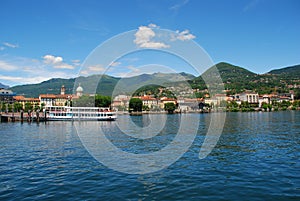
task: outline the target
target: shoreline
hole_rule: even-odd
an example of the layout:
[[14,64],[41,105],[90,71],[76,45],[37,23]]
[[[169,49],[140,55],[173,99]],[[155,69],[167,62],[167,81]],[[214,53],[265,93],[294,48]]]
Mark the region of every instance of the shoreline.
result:
[[[147,111],[137,112],[131,113],[127,111],[116,111],[117,115],[123,116],[124,115],[138,116],[156,114],[163,114],[167,115],[178,114],[196,114],[217,113],[250,113],[257,112],[266,113],[273,112],[294,111],[300,111],[300,106],[299,108],[293,109],[286,109],[284,110],[280,109],[276,110],[266,111],[262,109],[258,110],[249,110],[245,111],[241,110],[234,111],[218,110],[203,111],[197,110],[196,111],[190,110],[192,111],[177,112],[171,113],[171,114],[166,111]],[[36,115],[31,116],[27,114],[24,114],[22,118],[20,112],[12,113],[6,113],[2,112],[4,113],[0,113],[0,123],[5,122],[45,122],[47,121],[44,116],[42,112],[40,112],[38,116]]]
[[[272,108],[272,109],[267,111],[262,108],[249,108],[249,110],[244,110],[240,109],[232,111],[225,109],[227,108],[223,108],[204,110],[195,110],[179,111],[174,110],[174,114],[178,114],[193,113],[207,113],[226,112],[230,112],[228,113],[235,112],[268,112],[287,111],[299,111],[300,109],[300,107],[293,109],[292,108],[280,109],[281,108],[276,109]],[[143,112],[138,112],[136,113],[143,114],[168,114],[168,112],[166,111],[141,111]],[[130,112],[128,111],[116,111],[116,113],[121,115],[124,114],[130,114]]]

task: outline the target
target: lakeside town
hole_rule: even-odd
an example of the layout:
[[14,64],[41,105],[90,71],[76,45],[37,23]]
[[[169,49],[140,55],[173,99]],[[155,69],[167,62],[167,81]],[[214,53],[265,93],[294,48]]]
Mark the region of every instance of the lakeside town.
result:
[[[126,114],[133,111],[145,113],[181,113],[204,112],[227,111],[227,112],[248,111],[262,111],[293,110],[300,110],[300,100],[296,100],[292,90],[288,93],[259,94],[252,91],[245,91],[245,92],[233,95],[217,94],[210,98],[208,91],[205,93],[203,98],[192,98],[186,94],[193,94],[193,91],[185,91],[184,95],[174,96],[159,96],[156,94],[144,94],[140,96],[131,96],[123,94],[117,95],[112,99],[108,96],[103,96],[95,94],[85,94],[83,87],[79,85],[76,89],[75,94],[66,94],[66,89],[64,85],[62,85],[59,94],[40,94],[38,98],[26,97],[19,95],[8,89],[0,89],[0,94],[1,112],[4,113],[18,112],[22,111],[26,112],[41,111],[46,107],[57,106],[85,106],[108,107],[120,114]],[[167,89],[159,88],[159,93],[161,94],[167,90],[172,90],[171,88]],[[100,97],[100,100],[96,101],[94,100]],[[133,101],[138,102],[130,105]],[[90,104],[92,100],[93,105]]]

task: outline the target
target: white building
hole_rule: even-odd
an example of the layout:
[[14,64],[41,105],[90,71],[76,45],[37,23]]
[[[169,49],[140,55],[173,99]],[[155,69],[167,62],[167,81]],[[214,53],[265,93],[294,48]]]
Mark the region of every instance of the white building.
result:
[[259,99],[259,107],[263,106],[262,105],[262,103],[271,104],[270,97],[267,95],[262,95],[264,96],[260,96]]
[[242,102],[243,101],[250,103],[259,103],[259,97],[258,93],[254,92],[245,92],[241,94],[240,93],[239,98]]
[[59,94],[40,94],[39,96],[40,104],[46,106],[64,106],[68,104],[69,103],[67,102],[72,100],[72,95],[70,94],[65,94],[66,89],[65,88],[63,84],[61,88],[61,93]]
[[11,90],[3,89],[1,87],[0,92],[0,102],[7,103],[11,104],[12,103],[14,102],[13,97],[14,96],[16,96],[16,93],[12,92]]
[[76,90],[76,96],[81,97],[83,94],[83,87],[82,89],[80,82],[79,85]]

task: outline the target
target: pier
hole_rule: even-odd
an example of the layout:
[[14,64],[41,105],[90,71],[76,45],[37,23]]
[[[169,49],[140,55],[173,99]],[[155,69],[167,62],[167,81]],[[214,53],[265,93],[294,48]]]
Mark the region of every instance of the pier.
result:
[[24,112],[13,112],[15,113],[10,112],[8,113],[1,113],[0,116],[0,122],[25,122],[23,121],[32,122],[44,122],[48,119],[47,118],[44,112],[32,112],[28,113]]

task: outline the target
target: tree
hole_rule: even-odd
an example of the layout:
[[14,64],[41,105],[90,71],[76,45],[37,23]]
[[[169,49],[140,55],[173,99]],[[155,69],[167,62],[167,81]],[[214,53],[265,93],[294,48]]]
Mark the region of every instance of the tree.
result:
[[40,107],[38,103],[37,102],[34,106],[34,111],[40,110]]
[[268,108],[270,112],[272,109],[272,105],[270,104],[268,104]]
[[254,108],[252,108],[248,101],[242,101],[240,106],[241,110],[241,111],[245,112],[250,111],[254,111]]
[[8,104],[8,112],[12,112],[12,104]]
[[228,111],[236,112],[239,111],[239,107],[238,103],[234,100],[232,102],[231,100],[228,104],[227,102],[227,106],[226,106]]
[[23,105],[21,103],[17,102],[15,102],[14,105],[14,110],[18,112],[22,110],[23,109]]
[[272,107],[272,105],[270,104],[266,104],[268,103],[263,102],[261,107],[265,110],[263,111],[271,111]]
[[170,103],[165,103],[164,108],[167,112],[168,111],[169,114],[175,113],[174,112],[176,108],[176,105],[172,102],[168,102]]
[[300,99],[300,89],[299,88],[295,88],[297,89],[294,89],[295,94],[294,97],[296,99]]
[[300,100],[296,100],[293,102],[293,106],[298,107],[300,107]]
[[109,107],[111,104],[111,97],[109,96],[96,95],[95,98],[95,106],[98,107]]
[[176,99],[177,98],[175,94],[171,91],[167,90],[163,90],[159,97],[164,97]]
[[284,110],[286,110],[291,104],[291,102],[289,101],[284,100],[285,101],[283,101],[280,103],[280,107]]
[[250,108],[250,104],[246,101],[242,101],[240,107],[243,108]]
[[1,109],[2,113],[4,111],[6,111],[6,105],[3,101],[1,104]]
[[143,105],[142,108],[143,111],[149,111],[150,109],[148,105]]
[[138,111],[142,111],[143,104],[141,99],[137,98],[131,98],[129,102],[129,110],[132,111],[136,111],[134,112]]
[[33,107],[31,103],[27,102],[25,104],[25,112],[29,112],[28,111],[33,109]]
[[84,95],[79,98],[77,99],[74,99],[72,104],[76,107],[94,107],[95,105],[95,98],[92,96]]
[[204,98],[205,97],[205,93],[201,92],[196,92],[195,94],[196,98]]
[[153,84],[150,85],[146,85],[136,90],[133,94],[133,96],[141,96],[146,94],[149,95],[158,95],[160,91],[159,89],[161,88],[165,88],[159,85]]

